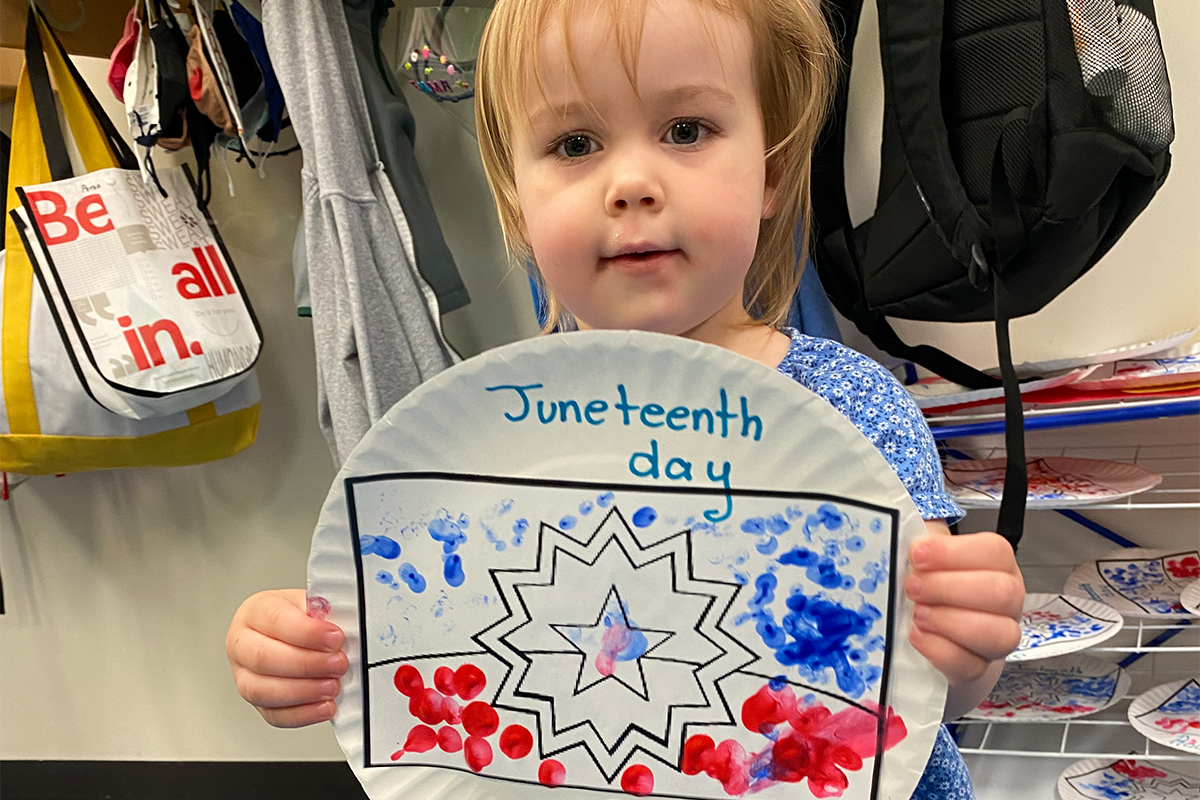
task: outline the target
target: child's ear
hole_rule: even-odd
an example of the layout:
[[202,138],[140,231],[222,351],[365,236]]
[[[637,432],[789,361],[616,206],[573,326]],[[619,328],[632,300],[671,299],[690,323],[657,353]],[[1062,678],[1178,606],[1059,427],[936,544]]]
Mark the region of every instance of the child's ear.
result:
[[763,208],[761,218],[765,220],[773,217],[777,212],[779,208],[780,194],[779,189],[777,184],[767,184],[764,189]]

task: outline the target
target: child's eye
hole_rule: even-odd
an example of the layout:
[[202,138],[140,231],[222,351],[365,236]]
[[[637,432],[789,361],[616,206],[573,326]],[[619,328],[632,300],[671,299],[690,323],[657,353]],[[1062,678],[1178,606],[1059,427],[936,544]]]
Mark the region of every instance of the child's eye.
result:
[[682,119],[672,123],[667,135],[671,143],[678,145],[688,145],[697,143],[703,137],[712,132],[709,128],[698,120],[692,119]]
[[555,151],[559,156],[570,159],[578,158],[589,155],[595,151],[595,143],[589,136],[582,134],[571,134],[560,141]]

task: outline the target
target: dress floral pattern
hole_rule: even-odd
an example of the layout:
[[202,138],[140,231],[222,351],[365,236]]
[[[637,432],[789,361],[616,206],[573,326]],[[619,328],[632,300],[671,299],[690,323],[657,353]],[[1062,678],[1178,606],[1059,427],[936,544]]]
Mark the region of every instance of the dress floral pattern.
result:
[[[825,399],[852,422],[876,447],[894,469],[924,519],[945,519],[949,524],[961,518],[964,512],[945,490],[942,468],[935,443],[920,411],[908,393],[891,374],[875,361],[839,343],[802,334],[792,329],[783,329],[792,339],[792,346],[778,367],[779,371]],[[974,792],[965,764],[946,728],[941,726],[929,762],[911,800],[974,800]]]

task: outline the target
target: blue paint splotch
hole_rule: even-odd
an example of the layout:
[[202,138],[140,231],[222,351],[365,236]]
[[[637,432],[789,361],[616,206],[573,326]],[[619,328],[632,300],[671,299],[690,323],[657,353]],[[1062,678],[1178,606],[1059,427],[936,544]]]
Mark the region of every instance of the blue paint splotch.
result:
[[507,543],[498,537],[491,527],[486,524],[481,522],[481,526],[484,531],[485,537],[497,552],[502,552],[507,549]]
[[777,560],[780,564],[797,566],[805,568],[807,579],[827,589],[852,589],[855,584],[855,578],[839,571],[834,557],[830,555],[819,555],[808,548],[797,546],[779,556]]
[[613,674],[618,662],[631,661],[640,658],[647,652],[648,644],[646,636],[627,616],[627,610],[617,607],[614,601],[605,612],[603,623],[605,627],[602,637],[600,650],[596,656],[594,666],[601,675],[608,676]]
[[657,512],[652,508],[648,506],[643,506],[635,511],[632,516],[632,521],[635,526],[639,528],[645,528],[652,524],[657,518]]
[[528,530],[529,526],[528,519],[521,518],[516,521],[512,527],[513,536],[512,543],[513,547],[520,547],[523,543],[525,534]]
[[584,499],[579,506],[579,514],[582,516],[586,516],[591,513],[594,508],[593,502]]
[[399,585],[388,570],[379,570],[375,576],[375,580],[380,583],[393,589],[399,589]]
[[465,580],[465,574],[463,569],[461,557],[457,554],[452,554],[445,558],[443,566],[443,575],[445,580],[448,585],[455,588],[462,585]]
[[401,553],[401,547],[394,539],[383,535],[362,535],[359,540],[360,552],[364,555],[374,554],[386,559],[396,559]]
[[577,518],[571,515],[566,515],[559,520],[559,528],[564,531],[573,529],[577,523]]
[[806,516],[803,525],[803,532],[806,538],[811,541],[812,535],[822,528],[834,533],[849,524],[849,516],[838,509],[836,505],[827,502],[820,504],[815,512]]
[[771,536],[756,544],[755,548],[760,554],[769,555],[775,552],[778,546],[778,540],[775,536]]
[[442,543],[444,554],[455,553],[459,546],[467,541],[467,537],[462,528],[469,527],[469,518],[462,514],[457,521],[453,521],[446,517],[440,517],[433,520],[428,524],[428,530],[430,535],[434,540]]
[[404,563],[400,565],[398,572],[399,578],[415,593],[419,594],[425,591],[427,583],[425,579],[415,567],[409,563]]
[[610,507],[614,499],[614,492],[605,492],[597,496],[596,505],[601,508],[606,508]]

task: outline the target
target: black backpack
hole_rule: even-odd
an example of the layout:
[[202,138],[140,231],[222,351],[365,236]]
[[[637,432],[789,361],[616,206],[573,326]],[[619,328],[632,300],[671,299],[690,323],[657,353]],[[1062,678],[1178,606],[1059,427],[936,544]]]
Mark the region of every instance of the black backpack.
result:
[[[1173,134],[1169,88],[1151,0],[1071,0],[877,0],[885,105],[880,181],[875,216],[857,226],[850,224],[843,165],[850,62],[863,0],[821,0],[844,64],[831,116],[814,152],[812,179],[814,232],[810,248],[821,280],[835,307],[883,350],[922,365],[952,381],[973,389],[1004,386],[1008,461],[998,530],[1015,545],[1021,536],[1027,487],[1022,407],[1009,344],[1007,320],[1039,310],[1098,261],[1143,210],[1167,177]],[[982,373],[933,347],[905,345],[887,322],[887,317],[932,321],[995,321],[1001,378]]]

